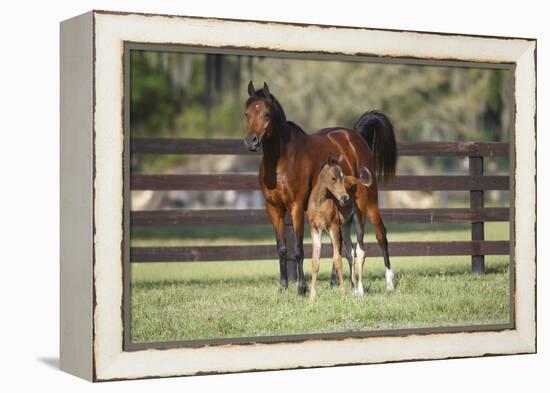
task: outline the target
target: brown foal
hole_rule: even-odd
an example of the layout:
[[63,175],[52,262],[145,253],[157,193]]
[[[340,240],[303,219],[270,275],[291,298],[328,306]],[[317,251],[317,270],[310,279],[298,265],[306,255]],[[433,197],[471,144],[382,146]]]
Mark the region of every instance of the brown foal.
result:
[[[362,278],[365,252],[358,253],[358,260],[354,260],[352,248],[350,227],[354,216],[358,219],[360,226],[364,225],[367,213],[367,189],[372,183],[372,177],[370,171],[365,167],[360,168],[360,179],[353,176],[345,176],[339,162],[329,156],[327,162],[322,165],[316,183],[311,192],[308,204],[307,215],[310,223],[313,248],[312,257],[312,273],[310,293],[310,299],[315,301],[316,293],[316,282],[320,264],[321,244],[323,231],[327,231],[331,238],[333,249],[333,264],[337,272],[340,290],[344,292],[344,286],[341,251],[343,246],[350,265],[350,278],[352,290],[359,294],[363,294]],[[360,286],[356,286],[356,262],[359,268],[359,280]]]

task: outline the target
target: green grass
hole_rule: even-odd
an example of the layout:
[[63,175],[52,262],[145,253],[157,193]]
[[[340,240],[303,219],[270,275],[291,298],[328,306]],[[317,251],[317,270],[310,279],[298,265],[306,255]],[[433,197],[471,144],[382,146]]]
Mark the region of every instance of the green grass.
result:
[[[330,260],[322,260],[318,288],[318,298],[314,303],[297,295],[296,285],[291,285],[287,291],[280,292],[278,286],[278,265],[276,261],[132,264],[131,283],[132,287],[131,332],[133,342],[146,342],[298,334],[384,329],[503,323],[509,321],[509,258],[504,256],[486,256],[486,274],[481,276],[470,275],[470,257],[398,257],[391,259],[396,276],[396,291],[386,293],[383,262],[380,258],[367,258],[364,281],[367,294],[362,297],[352,296],[348,281],[345,295],[329,287]],[[209,231],[188,231],[174,228],[163,231],[141,230],[132,232],[132,245],[163,245],[261,243],[273,243],[271,229],[258,226],[255,230],[218,227]],[[423,240],[467,240],[470,235],[468,226],[450,225],[415,226],[395,225],[388,228],[390,241]],[[486,224],[486,240],[508,240],[508,225],[504,223]],[[304,266],[309,280],[310,259],[307,255]]]

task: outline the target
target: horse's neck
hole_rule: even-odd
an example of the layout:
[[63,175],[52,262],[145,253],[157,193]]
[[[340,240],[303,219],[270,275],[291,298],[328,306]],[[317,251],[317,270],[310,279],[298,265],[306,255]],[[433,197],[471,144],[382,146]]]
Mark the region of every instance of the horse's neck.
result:
[[[300,155],[296,153],[296,148],[300,145],[304,143],[301,133],[289,126],[276,130],[275,136],[264,146],[264,155],[263,159],[264,163],[264,167],[266,171],[276,171],[278,163],[283,159],[286,159],[286,165],[290,162],[300,165],[298,158]],[[292,172],[295,168],[287,168]]]
[[323,182],[317,181],[316,185],[312,188],[311,194],[314,198],[313,202],[315,207],[318,208],[327,200],[328,190],[326,186],[321,183]]

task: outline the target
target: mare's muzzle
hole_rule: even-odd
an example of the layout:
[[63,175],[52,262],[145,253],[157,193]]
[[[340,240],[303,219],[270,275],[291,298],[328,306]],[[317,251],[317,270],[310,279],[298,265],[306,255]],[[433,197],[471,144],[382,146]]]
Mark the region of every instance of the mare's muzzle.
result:
[[244,139],[244,143],[247,149],[250,151],[256,152],[256,151],[260,150],[261,146],[261,136],[258,137],[254,132],[248,132],[248,133]]

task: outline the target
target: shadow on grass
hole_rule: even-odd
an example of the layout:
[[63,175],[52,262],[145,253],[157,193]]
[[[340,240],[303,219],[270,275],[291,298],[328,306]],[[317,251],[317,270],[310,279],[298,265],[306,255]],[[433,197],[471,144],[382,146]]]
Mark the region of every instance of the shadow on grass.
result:
[[223,285],[258,285],[260,284],[271,285],[275,282],[278,282],[278,277],[265,276],[257,278],[255,277],[234,277],[223,279],[218,278],[214,279],[205,278],[203,279],[162,279],[147,281],[140,281],[131,283],[132,288],[147,289],[152,289],[169,285],[172,286],[189,286],[212,287],[217,287]]
[[[256,286],[264,285],[267,287],[278,285],[279,275],[264,275],[258,277],[243,277],[233,276],[221,279],[219,278],[212,279],[206,278],[201,279],[197,278],[189,279],[162,279],[132,282],[131,287],[137,289],[157,289],[168,285],[173,286],[193,286],[208,287],[253,285]],[[396,288],[398,288],[401,280],[404,276],[410,275],[426,277],[435,277],[443,275],[448,276],[468,276],[472,275],[471,271],[469,267],[456,265],[457,266],[435,267],[430,266],[423,269],[415,268],[414,270],[406,268],[395,272],[394,280]],[[491,275],[507,273],[509,268],[508,263],[494,264],[485,268],[485,273],[481,277]],[[378,272],[367,272],[364,277],[364,282],[369,282],[381,280],[385,282],[385,271]],[[330,282],[330,272],[321,272],[318,277],[319,282]],[[349,281],[349,272],[343,276],[347,283]],[[306,274],[306,281],[309,282],[311,278],[309,274]]]

